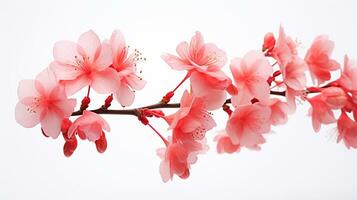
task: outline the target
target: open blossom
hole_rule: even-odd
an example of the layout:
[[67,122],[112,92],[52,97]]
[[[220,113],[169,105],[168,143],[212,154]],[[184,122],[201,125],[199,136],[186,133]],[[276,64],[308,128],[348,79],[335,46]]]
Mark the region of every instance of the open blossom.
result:
[[273,125],[281,125],[286,123],[288,119],[289,107],[287,103],[280,100],[276,98],[272,98],[274,99],[270,99],[268,105],[269,106],[271,110],[270,123]]
[[82,139],[87,139],[94,142],[100,139],[103,134],[104,134],[103,130],[110,132],[110,128],[106,121],[99,115],[90,111],[83,110],[83,115],[82,115],[75,120],[70,127],[68,131],[68,137],[71,138],[74,134],[78,134],[78,136]]
[[261,101],[268,101],[270,94],[270,88],[267,82],[268,77],[272,74],[273,70],[267,59],[265,57],[263,53],[256,51],[249,51],[242,59],[238,58],[232,60],[230,66],[231,71],[238,90],[238,94],[232,97],[232,102],[235,106],[250,103],[251,99],[255,98]]
[[177,46],[176,50],[179,57],[169,54],[165,54],[161,56],[164,61],[175,70],[187,70],[191,78],[191,85],[196,96],[203,97],[207,102],[207,109],[212,110],[221,107],[225,100],[226,96],[225,90],[231,93],[235,93],[229,88],[232,88],[231,80],[221,69],[225,64],[227,60],[226,53],[220,49],[215,45],[211,43],[205,43],[201,32],[197,32],[192,38],[190,43],[182,42]]
[[23,80],[19,83],[18,94],[19,101],[16,106],[15,113],[16,122],[27,128],[33,127],[40,123],[44,134],[53,138],[57,138],[61,130],[61,124],[64,118],[68,118],[72,113],[76,104],[76,99],[68,99],[64,89],[61,85],[59,85],[52,70],[47,68],[37,76],[35,80]]
[[321,128],[321,124],[330,124],[336,122],[336,120],[333,112],[331,107],[325,102],[323,97],[322,95],[318,95],[314,97],[309,99],[308,100],[311,105],[309,112],[312,118],[312,122],[313,128],[315,132],[319,132],[320,128]]
[[271,110],[268,106],[258,104],[260,103],[256,103],[254,104],[249,104],[236,107],[236,108],[230,117],[227,123],[226,128],[226,132],[230,137],[233,144],[238,145],[252,149],[260,149],[259,145],[264,143],[265,141],[263,134],[270,132],[271,122],[270,124]]
[[305,60],[309,67],[309,70],[311,74],[312,78],[313,81],[317,80],[319,85],[320,84],[331,79],[331,71],[334,71],[339,69],[340,67],[339,63],[338,63],[334,60],[330,58],[334,47],[334,42],[328,39],[328,36],[322,35],[316,38],[310,48],[307,52],[305,58]]
[[146,81],[139,77],[136,73],[137,69],[136,68],[137,62],[141,60],[141,54],[136,49],[133,53],[129,54],[129,50],[127,44],[126,46],[125,40],[123,35],[120,31],[116,30],[112,33],[110,40],[108,42],[112,49],[113,56],[113,62],[112,66],[117,72],[118,79],[116,85],[114,92],[116,98],[122,106],[128,106],[132,104],[135,96],[134,91],[143,89],[146,83]]
[[204,101],[200,98],[194,96],[185,91],[181,100],[180,105],[180,109],[173,114],[165,117],[165,119],[168,123],[173,131],[173,141],[182,140],[202,140],[205,136],[206,132],[212,129],[216,124],[206,109]]
[[[229,91],[230,87],[233,87],[231,80],[223,71],[219,70],[212,72],[200,72],[198,71],[192,72],[190,80],[191,80],[191,84],[192,92],[194,95],[203,99],[208,110],[214,110],[222,106],[226,100],[227,96],[225,90]],[[230,91],[230,93],[234,94],[234,91]]]
[[228,153],[230,154],[235,152],[239,152],[240,150],[240,145],[238,144],[233,144],[233,143],[230,137],[224,132],[223,132],[219,134],[213,139],[217,142],[217,152],[220,154],[224,153]]
[[279,32],[279,36],[276,42],[276,44],[274,48],[271,53],[272,57],[276,59],[278,63],[279,66],[284,66],[288,63],[292,61],[294,55],[297,55],[297,46],[295,42],[288,36],[286,36],[285,32],[282,26],[280,26]]
[[198,141],[192,140],[184,141],[172,142],[169,137],[169,143],[166,148],[161,148],[157,150],[157,154],[162,160],[160,166],[160,174],[164,183],[171,179],[172,180],[174,173],[181,178],[184,179],[188,178],[190,174],[190,166],[197,161],[197,155],[205,153],[208,149],[208,147],[205,140]]
[[339,80],[340,85],[347,91],[351,93],[352,94],[352,98],[354,103],[357,103],[357,61],[349,59],[346,54],[344,61],[344,68],[342,72],[341,76]]
[[226,53],[215,45],[211,43],[205,43],[202,35],[200,32],[196,32],[196,34],[192,38],[190,44],[186,42],[182,42],[177,46],[176,51],[179,57],[169,54],[165,54],[161,56],[164,61],[171,67],[176,70],[192,70],[194,69],[200,71],[215,71],[221,69],[225,64],[227,60]]
[[345,112],[342,112],[340,117],[337,122],[337,127],[339,134],[337,140],[337,142],[341,142],[339,141],[343,140],[347,148],[349,148],[351,147],[356,149],[357,147],[357,123],[351,119],[349,117]]
[[90,31],[83,33],[79,38],[77,43],[70,41],[61,41],[56,43],[53,50],[54,62],[52,62],[51,66],[54,70],[57,77],[65,87],[67,94],[72,95],[84,87],[90,85],[95,90],[100,93],[107,93],[112,92],[113,88],[115,88],[117,82],[117,78],[115,70],[109,67],[112,63],[112,52],[110,46],[107,44],[102,44],[96,34],[90,30]]

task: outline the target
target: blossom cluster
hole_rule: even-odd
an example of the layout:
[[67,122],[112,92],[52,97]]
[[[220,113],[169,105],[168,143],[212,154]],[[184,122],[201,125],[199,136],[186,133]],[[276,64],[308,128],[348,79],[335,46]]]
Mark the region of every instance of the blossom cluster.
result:
[[[279,34],[266,33],[261,49],[248,51],[244,56],[228,60],[226,53],[213,43],[206,43],[201,33],[197,31],[189,42],[180,42],[176,48],[176,55],[167,53],[160,57],[174,70],[187,72],[185,76],[174,89],[167,92],[159,103],[132,109],[111,109],[111,104],[114,99],[123,107],[131,106],[135,98],[135,91],[143,89],[146,83],[138,74],[136,65],[145,59],[139,51],[130,49],[125,42],[124,37],[120,31],[115,30],[109,39],[103,41],[92,31],[82,33],[77,42],[62,41],[55,43],[53,50],[53,61],[33,80],[21,80],[17,91],[19,100],[15,109],[15,117],[17,122],[28,129],[40,124],[43,135],[55,139],[61,134],[65,141],[63,152],[69,158],[77,148],[77,138],[94,142],[98,152],[103,153],[107,147],[106,132],[110,132],[110,126],[100,114],[134,114],[141,123],[151,128],[166,145],[156,151],[161,160],[160,173],[164,182],[168,181],[175,175],[184,179],[189,177],[191,165],[197,161],[199,154],[205,153],[208,149],[206,134],[216,126],[212,111],[222,110],[229,116],[224,129],[218,132],[214,139],[217,143],[217,153],[231,153],[238,152],[243,148],[254,150],[260,150],[273,126],[285,124],[288,120],[288,116],[296,111],[296,101],[307,101],[311,105],[310,112],[314,131],[318,132],[323,124],[336,123],[338,133],[337,142],[343,141],[347,148],[357,148],[357,62],[345,56],[343,66],[331,57],[335,44],[325,35],[317,36],[303,57],[298,54],[299,46],[280,26]],[[108,95],[103,105],[99,109],[88,110],[91,101],[90,95],[91,89],[100,94]],[[163,120],[168,124],[170,135],[165,137],[155,129],[149,119],[154,117]],[[190,89],[184,91],[179,104],[169,103],[183,82],[190,80]],[[87,94],[80,102],[76,111],[77,101],[72,95],[87,87]],[[162,108],[177,108],[176,112],[167,115]],[[230,75],[223,71],[223,67],[228,64],[230,69]],[[307,77],[308,73],[313,85],[307,86]],[[332,80],[333,73],[339,74],[338,79]]]

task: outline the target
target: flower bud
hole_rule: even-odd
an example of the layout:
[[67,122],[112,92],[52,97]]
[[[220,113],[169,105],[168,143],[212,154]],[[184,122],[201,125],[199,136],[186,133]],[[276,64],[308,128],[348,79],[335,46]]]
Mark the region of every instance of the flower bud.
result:
[[264,41],[262,49],[264,51],[269,50],[266,52],[271,52],[274,48],[276,41],[274,36],[273,33],[270,32],[266,34],[264,38]]

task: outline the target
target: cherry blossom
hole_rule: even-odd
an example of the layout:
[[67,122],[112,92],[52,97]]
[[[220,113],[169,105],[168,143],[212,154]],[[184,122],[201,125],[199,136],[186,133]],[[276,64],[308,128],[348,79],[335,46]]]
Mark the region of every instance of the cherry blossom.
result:
[[116,85],[114,92],[116,98],[122,106],[128,106],[132,104],[135,96],[134,91],[143,89],[147,81],[145,81],[136,74],[137,69],[136,68],[137,62],[144,59],[141,57],[141,53],[136,50],[133,53],[129,54],[129,49],[125,42],[124,36],[119,30],[115,30],[112,34],[110,39],[108,42],[112,49],[113,56],[113,62],[112,66],[117,72],[118,79]]
[[296,41],[293,41],[291,37],[287,36],[286,35],[284,30],[282,26],[280,26],[279,32],[279,36],[276,42],[276,44],[274,48],[271,52],[272,57],[276,59],[277,61],[279,66],[286,66],[286,64],[292,61],[294,55],[297,55],[297,46],[295,42]]
[[231,61],[230,68],[235,82],[238,90],[238,94],[232,97],[232,102],[235,106],[250,103],[251,99],[255,98],[261,101],[268,101],[270,93],[270,88],[267,82],[268,77],[272,74],[273,70],[271,66],[266,58],[262,52],[250,51],[241,59],[237,57]]
[[94,142],[98,140],[104,134],[103,130],[110,132],[110,128],[106,121],[99,115],[95,113],[85,110],[81,116],[77,118],[69,128],[68,133],[68,137],[71,138],[73,134],[78,134],[81,139],[87,139],[90,141]]
[[268,106],[269,106],[271,110],[270,123],[273,125],[278,125],[285,124],[288,120],[289,107],[287,103],[282,101],[281,100],[276,98],[273,98],[269,100]]
[[230,137],[233,144],[238,145],[252,149],[260,149],[259,145],[264,143],[265,141],[263,134],[270,132],[271,122],[270,124],[271,110],[268,106],[261,105],[258,103],[254,104],[249,104],[236,107],[236,108],[230,117],[228,121],[225,129],[227,133]]
[[315,132],[319,132],[320,128],[321,128],[321,124],[330,124],[336,122],[336,120],[333,112],[332,111],[331,107],[329,107],[322,97],[322,95],[318,95],[314,97],[309,99],[308,100],[311,105],[309,112],[312,118],[312,124]]
[[[176,70],[187,70],[188,72],[187,78],[191,77],[191,85],[196,96],[205,98],[207,102],[207,109],[212,110],[219,108],[224,103],[226,96],[225,90],[231,93],[235,92],[231,90],[233,86],[232,86],[230,78],[220,69],[225,65],[227,59],[225,52],[220,49],[215,45],[211,43],[205,43],[201,32],[197,32],[192,38],[190,43],[182,42],[177,46],[176,50],[179,57],[171,54],[165,54],[160,57],[173,69]],[[214,98],[207,98],[209,97],[216,97]]]
[[68,99],[63,87],[59,85],[52,70],[47,68],[37,76],[35,80],[23,80],[19,83],[18,94],[19,101],[16,106],[15,113],[15,118],[18,123],[27,128],[31,128],[40,123],[43,131],[45,135],[54,138],[54,139],[58,137],[60,133],[62,120],[70,116],[74,110],[76,103],[76,99]]
[[100,93],[109,93],[113,91],[117,82],[117,76],[115,70],[109,67],[112,63],[112,51],[109,45],[101,42],[97,35],[91,30],[90,31],[83,33],[79,38],[77,43],[70,41],[61,41],[56,43],[53,50],[54,62],[51,63],[51,68],[53,68],[57,77],[65,87],[67,94],[72,95],[84,87],[90,85],[95,90]]
[[215,136],[214,140],[217,142],[217,152],[220,154],[224,153],[228,153],[230,154],[235,152],[239,152],[240,150],[240,145],[234,144],[233,143],[230,137],[224,132],[221,133]]
[[205,137],[205,133],[217,125],[206,109],[204,101],[200,98],[192,95],[185,91],[182,97],[180,104],[180,109],[173,114],[164,117],[170,126],[173,131],[173,141],[180,140],[201,140]]
[[343,140],[347,148],[353,147],[351,148],[357,148],[357,123],[351,119],[349,117],[345,112],[342,112],[340,117],[337,122],[338,133],[339,131],[337,142],[339,142],[342,140]]
[[330,58],[334,47],[334,42],[328,39],[328,36],[324,35],[322,35],[315,38],[315,39],[309,50],[307,52],[305,56],[305,60],[309,67],[310,72],[313,81],[317,80],[319,85],[320,84],[331,79],[331,71],[339,70],[340,66],[338,62]]
[[350,60],[347,55],[346,55],[344,59],[344,68],[342,72],[341,76],[339,80],[339,84],[346,90],[352,94],[353,102],[356,103],[357,103],[357,61],[355,60]]
[[181,178],[184,179],[188,178],[190,174],[190,166],[197,161],[197,155],[205,153],[208,149],[208,147],[205,140],[198,141],[190,140],[186,141],[172,142],[169,137],[169,143],[166,148],[161,148],[157,150],[157,154],[162,160],[160,167],[160,174],[164,183],[171,179],[172,180],[174,173]]

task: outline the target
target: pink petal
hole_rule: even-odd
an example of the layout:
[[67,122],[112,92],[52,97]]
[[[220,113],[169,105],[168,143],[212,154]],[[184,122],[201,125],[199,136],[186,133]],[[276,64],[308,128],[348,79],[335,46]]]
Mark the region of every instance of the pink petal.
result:
[[131,88],[135,90],[139,90],[143,89],[146,84],[146,81],[136,75],[137,74],[132,73],[128,75],[125,78],[128,83],[128,84]]
[[26,97],[35,97],[39,96],[39,94],[37,90],[36,91],[35,82],[34,80],[25,79],[27,80],[22,80],[20,81],[18,86],[17,93],[19,99],[22,99]]
[[189,47],[189,52],[190,58],[193,60],[197,60],[194,58],[198,58],[199,56],[198,54],[200,50],[203,46],[204,44],[204,40],[202,35],[198,30],[192,38]]
[[15,118],[16,122],[26,128],[31,128],[37,125],[40,121],[40,112],[38,112],[39,110],[32,112],[28,110],[28,106],[25,105],[20,102],[19,101],[16,105],[15,110]]
[[81,35],[78,40],[78,48],[80,48],[80,51],[83,50],[82,54],[84,53],[86,54],[81,56],[84,56],[89,57],[92,62],[95,60],[96,60],[96,54],[101,45],[100,39],[99,38],[95,32],[91,30],[89,30]]
[[177,57],[173,55],[169,54],[165,54],[160,57],[173,69],[176,70],[188,70],[193,68],[193,66],[189,64]]
[[189,44],[186,42],[182,42],[176,47],[176,51],[179,56],[183,61],[184,62],[188,62],[190,56],[189,55]]
[[[54,87],[55,88],[58,84],[58,81],[53,70],[52,69],[48,67],[49,68],[44,69],[41,73],[36,76],[36,80],[41,84],[44,90],[48,95]],[[40,91],[43,89],[37,88],[38,84],[35,84],[37,91],[38,91],[41,93]]]
[[64,65],[68,64],[69,65],[74,65],[76,62],[76,58],[81,58],[81,56],[78,52],[77,49],[77,45],[75,42],[69,41],[60,41],[54,44],[53,52],[54,60]]
[[83,74],[83,71],[79,69],[78,70],[75,66],[69,65],[64,65],[57,62],[52,62],[50,65],[50,67],[54,72],[58,80],[71,80],[75,79],[79,76]]
[[106,44],[102,44],[101,46],[101,50],[97,58],[94,63],[95,66],[97,70],[103,70],[111,65],[113,61],[112,55],[112,51],[110,45]]
[[96,92],[104,94],[109,93],[111,93],[115,91],[117,86],[118,80],[119,82],[117,72],[112,68],[107,68],[107,69],[97,72],[93,72],[92,74],[92,78],[91,85]]
[[117,87],[117,89],[115,93],[115,96],[116,98],[122,106],[128,106],[132,104],[134,100],[135,96],[133,91],[124,83],[120,83]]
[[87,76],[83,75],[80,76],[76,78],[77,79],[71,80],[63,81],[63,84],[65,87],[66,92],[67,96],[70,96],[74,94],[86,86],[88,86],[90,83],[90,81]]
[[118,55],[121,56],[123,52],[126,47],[125,40],[123,34],[118,30],[114,30],[112,34],[110,40],[111,47],[113,51],[113,55],[118,56]]
[[43,130],[46,135],[51,137],[54,139],[55,139],[59,136],[61,128],[61,124],[63,119],[63,117],[59,116],[57,113],[52,110],[48,110],[48,111],[44,117],[41,121],[41,126]]
[[99,123],[95,122],[92,122],[94,123],[83,125],[85,126],[81,126],[80,129],[86,136],[86,137],[88,140],[93,142],[99,139],[102,134],[102,127]]

